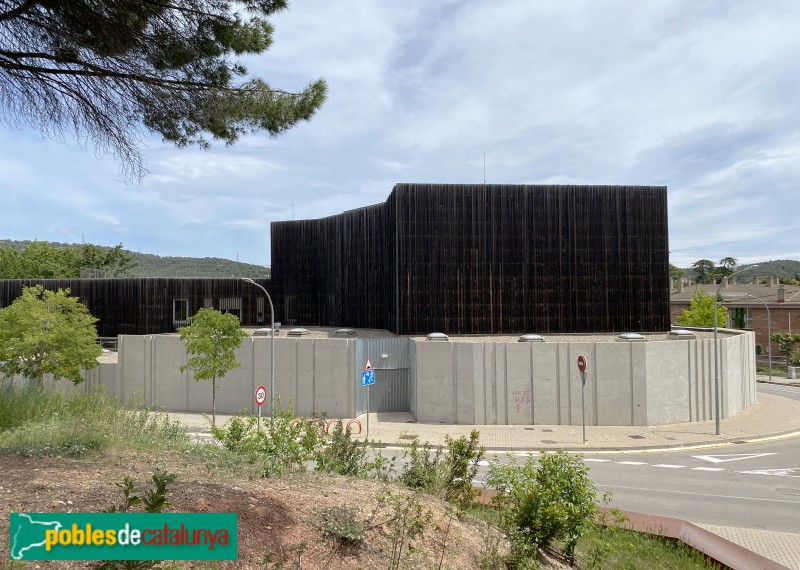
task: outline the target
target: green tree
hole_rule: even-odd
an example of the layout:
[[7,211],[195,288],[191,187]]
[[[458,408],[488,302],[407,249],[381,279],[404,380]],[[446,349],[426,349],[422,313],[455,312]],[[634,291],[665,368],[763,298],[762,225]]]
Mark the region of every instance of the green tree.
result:
[[215,407],[216,383],[218,378],[223,378],[227,372],[241,366],[236,359],[235,352],[241,345],[242,341],[247,335],[240,327],[239,319],[234,314],[224,314],[214,309],[200,309],[196,315],[189,320],[189,325],[179,330],[180,336],[184,341],[189,358],[187,364],[180,367],[180,371],[192,370],[196,381],[212,379],[212,427],[215,427]]
[[685,276],[686,272],[685,270],[674,265],[670,263],[669,266],[669,276],[672,278],[680,278]]
[[695,262],[691,267],[694,273],[695,280],[699,283],[709,283],[712,277],[713,272],[716,267],[712,260],[702,259]]
[[800,343],[800,333],[796,334],[788,333],[775,333],[771,335],[770,339],[778,344],[778,348],[786,355],[786,361],[787,367],[792,366],[792,360],[793,348],[796,343]]
[[102,270],[104,278],[130,274],[136,264],[133,260],[133,253],[123,249],[122,243],[112,248],[87,244],[77,247],[58,247],[44,241],[33,241],[20,250],[10,247],[0,248],[0,278],[27,279],[76,278],[81,276],[82,267]]
[[[690,302],[690,309],[684,310],[678,320],[678,324],[703,327],[713,327],[714,323],[714,299],[712,295],[706,295],[704,291],[698,288]],[[727,323],[727,318],[728,310],[723,306],[717,303],[717,316],[718,326],[725,326]]]
[[100,269],[105,277],[130,276],[137,264],[134,260],[134,253],[124,249],[121,243],[112,248],[106,247],[102,247],[90,244],[84,244],[78,250],[78,266],[72,269],[73,276],[77,277],[81,277],[81,269],[85,268],[90,269]]
[[70,132],[80,140],[91,140],[100,151],[109,151],[120,159],[123,172],[136,179],[146,173],[137,146],[142,125],[178,146],[195,145],[208,146],[207,136],[231,144],[248,132],[265,130],[274,136],[311,117],[323,102],[327,84],[321,79],[294,93],[273,87],[260,78],[248,78],[245,66],[234,58],[264,53],[272,44],[273,27],[266,19],[287,6],[287,0],[172,0],[146,1],[86,0],[0,0],[0,81],[6,118],[13,124],[26,123],[57,139]]
[[41,388],[45,374],[52,374],[55,379],[67,379],[78,385],[83,381],[82,370],[88,370],[98,365],[97,358],[103,350],[96,342],[97,334],[95,325],[97,321],[77,298],[69,296],[70,290],[49,291],[38,285],[23,288],[22,295],[9,306],[0,310],[0,371],[7,375],[19,374],[28,379],[36,379]]

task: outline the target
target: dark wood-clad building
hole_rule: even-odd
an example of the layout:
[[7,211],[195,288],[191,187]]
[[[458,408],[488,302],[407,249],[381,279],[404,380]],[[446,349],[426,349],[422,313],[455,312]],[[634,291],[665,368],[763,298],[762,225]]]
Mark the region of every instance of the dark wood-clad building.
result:
[[436,331],[454,334],[468,334],[657,331],[669,330],[667,187],[631,186],[477,185],[398,184],[384,203],[317,220],[284,221],[272,224],[272,272],[276,318],[287,324],[383,328],[402,334],[422,334]]
[[[244,326],[263,326],[270,323],[269,306],[262,291],[258,288],[239,279],[199,278],[122,278],[118,279],[58,279],[0,280],[0,308],[9,304],[21,294],[23,286],[41,284],[48,290],[70,289],[99,321],[97,325],[99,337],[113,337],[123,334],[153,334],[173,332],[186,325],[188,317],[194,315],[199,309],[213,307],[223,312],[236,314]],[[269,289],[269,279],[255,281]]]

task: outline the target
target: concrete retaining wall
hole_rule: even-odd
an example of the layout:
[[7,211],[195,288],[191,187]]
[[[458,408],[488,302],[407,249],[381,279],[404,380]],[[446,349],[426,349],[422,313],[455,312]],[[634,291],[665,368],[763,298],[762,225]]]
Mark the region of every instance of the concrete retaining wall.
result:
[[[97,378],[93,370],[88,373],[87,386],[101,385],[127,403],[138,402],[173,411],[211,412],[212,388],[210,381],[195,381],[191,371],[179,372],[187,359],[183,343],[178,336],[149,335],[145,336],[120,336],[119,359],[116,374],[101,374]],[[296,414],[309,415],[315,412],[326,412],[333,417],[352,417],[354,410],[354,388],[350,372],[353,366],[353,341],[345,339],[299,339],[275,338],[275,390],[283,408],[293,401]],[[216,409],[218,413],[234,414],[242,410],[257,411],[254,399],[255,388],[260,385],[267,387],[269,403],[271,354],[269,338],[248,338],[236,353],[237,360],[242,366],[230,372],[217,382]],[[265,415],[270,414],[267,404],[261,411]]]
[[[576,363],[579,354],[588,360],[588,379],[584,394],[587,425],[653,425],[714,419],[714,380],[713,339],[634,342],[515,343],[412,341],[409,352],[409,410],[419,422],[463,424],[581,425],[581,383]],[[142,403],[173,411],[211,412],[211,382],[195,382],[190,371],[182,373],[178,369],[187,361],[184,346],[178,335],[120,336],[118,364],[105,364],[85,373],[87,382],[76,388],[63,381],[56,385],[65,391],[101,386],[127,403]],[[361,362],[356,363],[355,339],[330,339],[276,338],[275,388],[284,408],[292,399],[297,414],[325,413],[330,417],[353,417],[356,413],[356,390],[360,390]],[[727,331],[720,338],[720,374],[722,417],[731,417],[756,401],[754,337],[752,332]],[[241,366],[218,381],[217,412],[230,414],[245,409],[256,412],[252,394],[260,383],[270,389],[270,338],[248,338],[236,354]]]
[[[581,425],[581,383],[576,364],[578,355],[584,355],[588,362],[588,380],[583,394],[587,425],[653,425],[714,419],[714,391],[713,340],[698,339],[641,342],[516,343],[414,341],[416,357],[416,419],[421,422],[472,424],[517,424]],[[725,331],[733,334],[720,337],[720,368],[722,417],[730,417],[756,401],[753,332]]]

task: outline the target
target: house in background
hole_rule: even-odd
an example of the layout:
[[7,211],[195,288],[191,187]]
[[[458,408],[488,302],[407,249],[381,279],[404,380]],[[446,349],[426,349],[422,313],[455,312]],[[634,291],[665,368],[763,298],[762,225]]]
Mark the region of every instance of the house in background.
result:
[[[771,343],[772,355],[777,357],[781,354],[776,344],[768,340],[768,307],[772,333],[787,332],[800,333],[800,287],[796,286],[781,284],[777,278],[770,278],[766,284],[737,284],[735,280],[729,283],[724,278],[720,292],[725,300],[724,306],[728,308],[728,323],[719,323],[720,327],[749,330],[754,331],[756,344],[761,346],[765,354],[769,354],[767,348]],[[720,284],[697,284],[686,286],[679,280],[671,280],[670,301],[671,322],[676,324],[682,312],[689,308],[691,299],[699,288],[707,294],[713,295]]]

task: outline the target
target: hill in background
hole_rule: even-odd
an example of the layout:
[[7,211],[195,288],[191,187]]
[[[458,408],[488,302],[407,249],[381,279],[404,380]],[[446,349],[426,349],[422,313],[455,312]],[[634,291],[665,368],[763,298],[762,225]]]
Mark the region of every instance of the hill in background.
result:
[[133,252],[134,260],[137,265],[133,270],[133,274],[138,277],[215,277],[219,278],[232,277],[267,278],[270,274],[268,267],[219,258],[166,257],[150,254],[139,253]]
[[[133,252],[128,250],[137,266],[131,272],[132,276],[139,277],[200,277],[223,278],[237,277],[262,278],[269,277],[270,271],[267,267],[219,258],[167,257],[150,254]],[[15,249],[25,249],[32,241],[22,240],[0,240],[0,248],[11,247]],[[49,242],[51,246],[62,248],[80,248],[83,244],[72,244],[53,242]],[[97,246],[103,249],[112,249],[106,246]]]
[[[777,277],[783,282],[790,282],[794,280],[800,280],[800,261],[792,260],[772,260],[737,266],[734,270],[737,273],[735,277],[736,281],[740,283],[747,283],[756,280],[763,281],[771,277]],[[685,268],[686,275],[693,279],[695,278],[695,272],[690,268]]]

